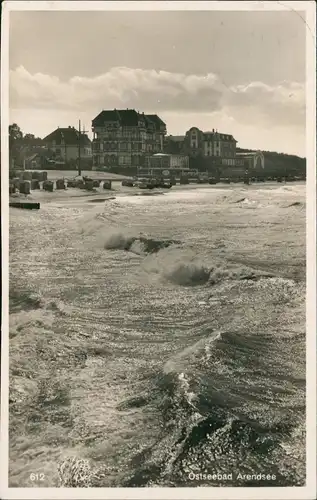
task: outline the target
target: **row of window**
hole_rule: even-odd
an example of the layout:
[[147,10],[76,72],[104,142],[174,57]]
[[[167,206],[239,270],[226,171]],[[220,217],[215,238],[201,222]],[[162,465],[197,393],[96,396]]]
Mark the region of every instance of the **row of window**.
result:
[[220,155],[220,151],[215,151],[215,153],[216,154],[212,155],[212,152],[209,150],[207,150],[207,156],[217,156],[219,157]]
[[[212,147],[212,145],[215,147],[220,147],[220,142],[216,141],[216,142],[209,141],[205,141],[209,147]],[[194,140],[191,144],[191,147],[196,148],[197,148],[197,144]]]
[[[234,143],[229,143],[223,142],[221,143],[218,141],[204,141],[205,144],[210,147],[213,145],[215,146],[213,147],[220,147],[220,144],[224,147],[231,150],[232,149],[234,149]],[[192,147],[196,148],[197,146],[197,144],[194,140],[192,143]]]
[[[230,136],[229,135],[225,135],[221,134],[220,137],[221,140],[228,140],[226,141],[230,140]],[[197,138],[196,133],[192,133],[191,136],[192,140],[196,140]],[[208,139],[210,139],[210,135],[207,135]]]
[[137,139],[144,138],[144,139],[148,138],[150,139],[155,137],[155,134],[152,132],[147,132],[138,130],[132,131],[124,131],[118,130],[116,131],[107,131],[102,133],[98,132],[98,136],[104,138],[108,138],[113,139],[118,138]]
[[[136,155],[119,155],[121,156],[113,155],[105,155],[103,159],[104,166],[105,165],[138,165],[140,162],[140,156]],[[98,164],[98,162],[100,160],[96,160]]]
[[237,163],[236,162],[235,159],[223,159],[222,162],[224,165],[233,166]]
[[143,143],[117,143],[113,142],[111,143],[103,143],[102,148],[100,143],[95,143],[94,146],[94,151],[98,152],[99,151],[131,151],[129,150],[136,151],[141,151],[145,149],[145,144]]

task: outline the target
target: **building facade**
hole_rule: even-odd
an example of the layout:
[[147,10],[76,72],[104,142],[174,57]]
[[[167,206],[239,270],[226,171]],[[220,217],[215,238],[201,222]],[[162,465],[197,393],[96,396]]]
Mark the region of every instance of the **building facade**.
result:
[[138,170],[138,175],[143,176],[152,176],[157,177],[186,175],[189,171],[189,157],[185,155],[181,154],[174,155],[170,154],[157,153],[153,155],[147,155],[145,158],[144,166]]
[[50,151],[56,160],[66,163],[70,161],[78,160],[79,156],[79,146],[80,148],[80,157],[83,159],[92,159],[92,145],[90,140],[87,135],[81,134],[73,127],[70,126],[66,128],[58,128],[43,139],[43,143]]
[[214,130],[205,132],[203,132],[199,129],[193,126],[188,132],[187,130],[184,141],[185,145],[185,150],[194,156],[200,155],[207,157],[209,156],[230,159],[234,159],[236,155],[236,146],[237,142],[232,135],[220,133]]
[[156,115],[146,115],[131,109],[121,110],[104,110],[92,121],[93,141],[93,168],[103,167],[106,169],[113,167],[137,167],[144,166],[146,155],[156,153],[162,152],[164,145],[164,138],[166,134],[166,124]]
[[217,163],[218,165],[235,166],[236,150],[236,146],[237,142],[232,135],[221,133],[215,130],[204,132],[196,127],[193,127],[187,131],[185,136],[168,136],[165,142],[165,149],[167,153],[174,153],[178,152],[187,155],[192,159],[203,158],[209,158],[213,159],[213,164]]
[[185,170],[189,170],[189,157],[185,155],[181,154],[168,154],[158,153],[150,156],[146,156],[145,161],[145,167],[151,169],[162,169]]
[[232,135],[221,133],[214,129],[209,132],[204,132],[196,127],[192,127],[186,132],[185,136],[167,136],[165,142],[165,152],[172,155],[181,154],[189,156],[189,169],[197,168],[200,172],[204,171],[215,176],[241,176],[243,172],[247,172],[262,176],[265,165],[265,158],[263,152],[257,151],[237,150],[237,142]]

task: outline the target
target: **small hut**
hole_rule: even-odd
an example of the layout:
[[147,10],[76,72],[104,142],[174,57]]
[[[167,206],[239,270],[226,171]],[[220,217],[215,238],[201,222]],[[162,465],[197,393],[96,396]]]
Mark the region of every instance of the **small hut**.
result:
[[75,180],[67,180],[67,187],[74,188],[78,185],[77,184]]
[[39,180],[33,179],[31,182],[31,190],[35,190],[40,189],[40,184]]
[[32,179],[32,172],[26,171],[21,171],[20,174],[20,180],[23,181],[31,181]]
[[56,182],[56,188],[57,190],[61,190],[66,189],[66,187],[65,180],[63,179],[57,179]]
[[21,182],[19,178],[14,178],[11,180],[11,184],[15,186],[16,189],[19,189],[20,182]]
[[94,181],[90,179],[86,179],[84,185],[85,189],[91,191],[93,190],[94,186]]
[[19,182],[19,192],[26,195],[30,194],[31,188],[30,183],[31,185],[30,181],[24,180]]
[[54,183],[51,181],[44,181],[43,185],[43,189],[46,191],[51,192],[53,192],[54,188]]

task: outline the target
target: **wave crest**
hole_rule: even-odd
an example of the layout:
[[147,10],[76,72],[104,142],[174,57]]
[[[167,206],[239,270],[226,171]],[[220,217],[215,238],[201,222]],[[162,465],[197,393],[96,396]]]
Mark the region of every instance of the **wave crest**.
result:
[[165,278],[174,283],[183,286],[197,286],[205,284],[208,282],[210,275],[210,270],[202,264],[193,262],[181,262],[177,263],[169,269],[165,270],[163,274]]
[[138,254],[147,254],[156,253],[165,248],[175,245],[180,245],[182,242],[170,239],[155,239],[145,236],[134,236],[122,233],[123,232],[115,232],[108,235],[106,240],[104,244],[104,248],[110,250],[123,250]]

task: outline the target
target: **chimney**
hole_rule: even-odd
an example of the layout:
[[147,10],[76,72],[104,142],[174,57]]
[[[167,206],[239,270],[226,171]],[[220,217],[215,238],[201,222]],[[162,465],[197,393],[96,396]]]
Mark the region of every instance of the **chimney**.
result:
[[214,127],[212,130],[213,134],[215,131]]

